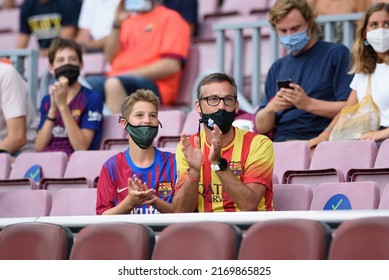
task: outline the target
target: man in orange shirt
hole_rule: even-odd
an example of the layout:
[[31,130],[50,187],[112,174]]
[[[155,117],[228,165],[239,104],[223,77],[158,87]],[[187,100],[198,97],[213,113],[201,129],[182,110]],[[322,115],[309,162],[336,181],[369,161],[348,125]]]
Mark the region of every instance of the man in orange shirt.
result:
[[145,0],[141,1],[121,0],[118,5],[112,30],[105,44],[104,50],[107,61],[112,64],[107,76],[92,76],[87,78],[88,83],[96,90],[102,93],[105,97],[105,101],[108,108],[112,113],[120,113],[120,106],[125,97],[140,88],[149,89],[156,93],[161,99],[163,105],[172,105],[176,99],[183,66],[188,54],[190,42],[190,29],[188,24],[178,13],[159,4],[159,0]]

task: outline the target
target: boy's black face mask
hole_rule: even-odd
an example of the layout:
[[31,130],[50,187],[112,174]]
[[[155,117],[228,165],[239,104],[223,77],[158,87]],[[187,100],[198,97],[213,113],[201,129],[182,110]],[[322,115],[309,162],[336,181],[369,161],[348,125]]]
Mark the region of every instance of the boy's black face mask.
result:
[[68,79],[68,83],[70,86],[76,82],[80,73],[80,66],[71,64],[66,64],[64,65],[63,65],[54,70],[55,74],[55,77],[58,81],[61,76],[67,77],[66,78]]

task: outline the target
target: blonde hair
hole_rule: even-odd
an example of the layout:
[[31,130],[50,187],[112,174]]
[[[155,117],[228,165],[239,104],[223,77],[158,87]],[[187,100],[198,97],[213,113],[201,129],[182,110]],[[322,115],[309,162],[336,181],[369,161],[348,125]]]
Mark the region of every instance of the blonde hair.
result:
[[275,28],[277,23],[283,18],[287,15],[293,10],[295,9],[299,10],[305,20],[306,20],[312,35],[317,36],[320,30],[318,25],[316,21],[317,14],[315,12],[306,0],[277,0],[269,12],[268,17],[269,23]]
[[130,114],[132,111],[134,104],[140,101],[148,102],[153,104],[158,112],[158,111],[160,104],[160,100],[159,98],[153,91],[145,89],[138,89],[133,93],[126,97],[122,103],[121,108],[121,113],[123,117],[127,118]]
[[[365,43],[367,31],[367,26],[370,18],[373,13],[380,11],[386,11],[389,15],[389,4],[380,2],[372,6],[367,10],[361,23],[357,31],[356,36],[355,42],[353,48],[353,65],[350,71],[351,74],[358,73],[370,74],[374,72],[378,61],[378,57],[372,46],[368,45],[366,47]],[[385,64],[389,64],[389,50],[385,53],[384,62]]]

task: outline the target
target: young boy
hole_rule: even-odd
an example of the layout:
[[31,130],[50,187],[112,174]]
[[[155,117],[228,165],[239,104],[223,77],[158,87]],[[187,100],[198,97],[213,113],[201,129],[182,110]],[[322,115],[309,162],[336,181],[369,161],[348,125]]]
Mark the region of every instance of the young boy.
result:
[[122,115],[119,119],[119,122],[129,135],[129,147],[124,151],[110,158],[103,166],[100,175],[97,188],[97,201],[96,212],[99,215],[118,214],[153,214],[163,212],[174,212],[171,203],[176,180],[176,163],[174,154],[160,151],[152,145],[153,141],[157,135],[159,123],[158,118],[159,99],[151,90],[140,89],[125,98],[120,110]]
[[35,147],[36,151],[63,151],[70,155],[76,150],[94,150],[99,149],[102,131],[102,120],[103,100],[100,94],[96,92],[83,87],[77,80],[80,70],[83,65],[81,48],[78,44],[71,40],[58,38],[54,39],[49,49],[49,68],[50,72],[56,79],[55,83],[49,87],[49,94],[43,97],[40,109],[41,117],[35,142]]

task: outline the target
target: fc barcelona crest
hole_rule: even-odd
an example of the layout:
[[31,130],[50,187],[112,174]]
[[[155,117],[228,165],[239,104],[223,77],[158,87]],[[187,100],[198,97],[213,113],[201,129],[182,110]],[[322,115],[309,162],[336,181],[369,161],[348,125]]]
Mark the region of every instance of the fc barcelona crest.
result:
[[171,195],[172,193],[172,182],[159,182],[158,185],[158,195],[161,197],[167,197]]
[[231,161],[230,164],[230,168],[234,175],[236,176],[240,176],[242,172],[242,166],[241,162],[237,162]]

